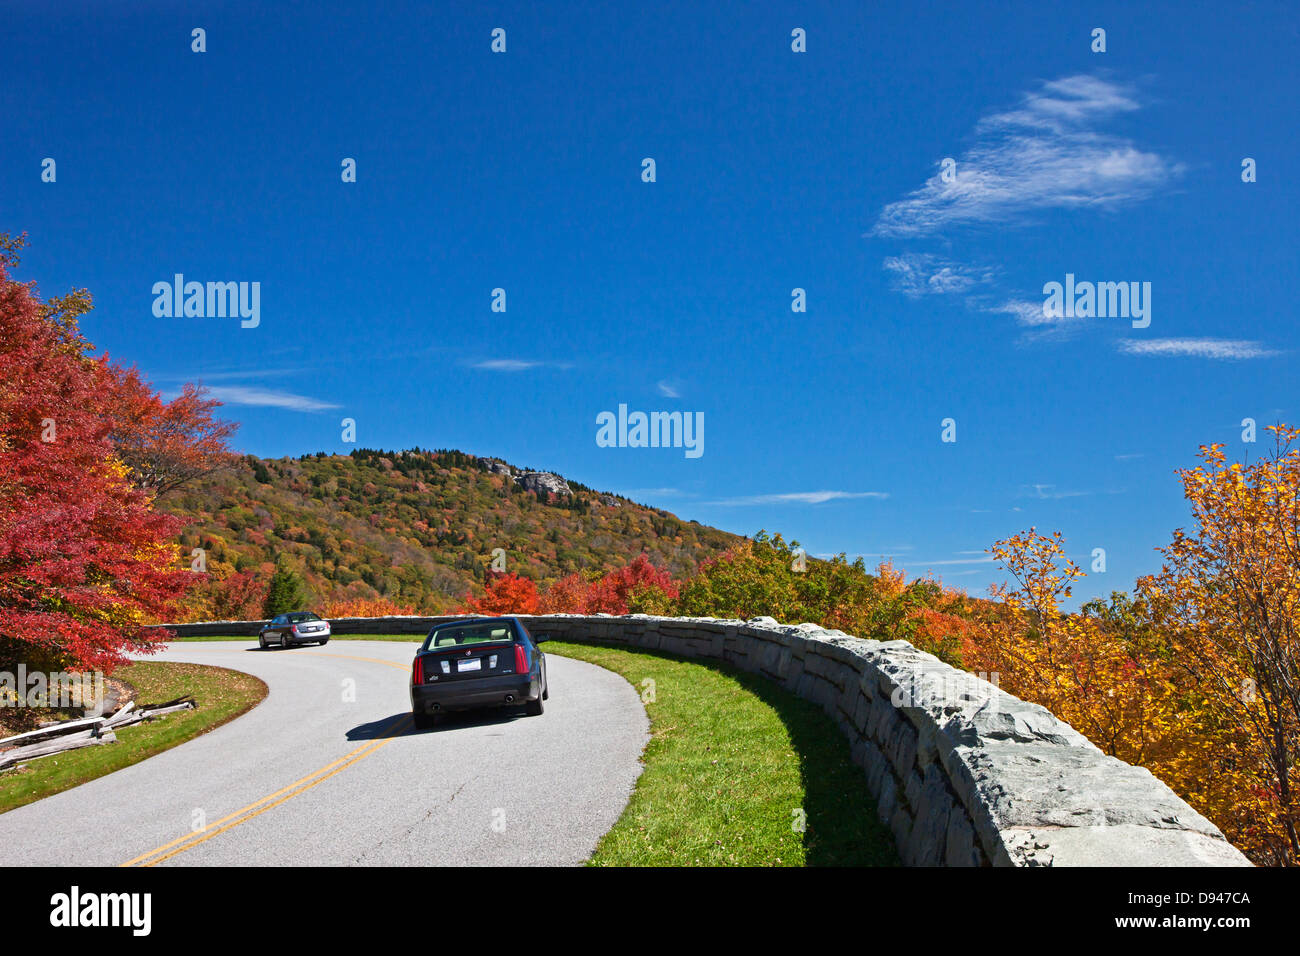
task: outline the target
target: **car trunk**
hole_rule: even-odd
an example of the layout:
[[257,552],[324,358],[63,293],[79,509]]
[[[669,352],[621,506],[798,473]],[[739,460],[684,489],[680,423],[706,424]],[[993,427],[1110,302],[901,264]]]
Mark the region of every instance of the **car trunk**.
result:
[[513,642],[486,644],[432,649],[422,654],[425,683],[437,676],[438,683],[498,676],[515,673],[516,654]]

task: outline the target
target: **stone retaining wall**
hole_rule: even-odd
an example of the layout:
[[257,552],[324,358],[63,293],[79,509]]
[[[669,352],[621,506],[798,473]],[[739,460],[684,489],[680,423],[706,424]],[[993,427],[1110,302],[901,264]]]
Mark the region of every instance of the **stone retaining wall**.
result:
[[[721,661],[766,677],[826,710],[850,741],[853,761],[863,768],[869,788],[906,864],[961,866],[1122,865],[1242,866],[1250,863],[1220,832],[1148,771],[1107,756],[1074,729],[1038,705],[1029,704],[902,641],[869,641],[810,624],[782,625],[767,617],[749,621],[675,618],[549,615],[521,617],[530,631],[563,640],[602,642]],[[443,617],[346,618],[331,622],[334,634],[423,634]],[[217,622],[173,626],[181,636],[256,633],[262,622]]]

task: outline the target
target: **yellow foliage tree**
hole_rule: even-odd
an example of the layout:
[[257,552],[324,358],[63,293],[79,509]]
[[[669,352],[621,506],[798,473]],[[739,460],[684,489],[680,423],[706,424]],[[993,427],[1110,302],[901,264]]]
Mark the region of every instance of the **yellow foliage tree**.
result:
[[1175,665],[1185,671],[1207,704],[1222,747],[1218,755],[1219,768],[1238,779],[1237,814],[1255,860],[1280,865],[1300,863],[1300,809],[1296,776],[1300,723],[1300,467],[1300,430],[1279,424],[1270,428],[1276,440],[1270,454],[1254,464],[1228,463],[1221,443],[1200,448],[1201,465],[1179,472],[1194,521],[1191,531],[1176,530],[1172,543],[1161,550],[1165,560],[1161,573],[1141,579],[1139,589],[1151,605],[1155,621],[1170,634]]

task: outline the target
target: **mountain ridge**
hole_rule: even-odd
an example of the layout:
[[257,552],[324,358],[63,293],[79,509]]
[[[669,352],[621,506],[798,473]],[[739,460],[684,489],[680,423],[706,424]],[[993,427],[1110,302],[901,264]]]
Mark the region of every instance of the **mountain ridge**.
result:
[[229,467],[162,498],[160,507],[190,522],[178,540],[187,559],[201,548],[201,560],[217,582],[239,573],[269,574],[280,561],[301,573],[311,599],[321,605],[344,601],[385,600],[421,612],[447,611],[480,586],[490,571],[502,569],[534,579],[540,587],[572,573],[610,571],[645,553],[654,564],[680,576],[745,539],[554,473],[518,468],[499,458],[472,455],[453,449],[395,451],[359,448],[347,455],[320,453],[272,459],[241,455]]

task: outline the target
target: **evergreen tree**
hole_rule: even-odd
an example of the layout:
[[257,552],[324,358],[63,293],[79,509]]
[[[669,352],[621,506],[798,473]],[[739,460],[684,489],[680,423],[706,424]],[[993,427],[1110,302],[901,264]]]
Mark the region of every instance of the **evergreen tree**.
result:
[[264,617],[271,618],[283,613],[303,609],[307,600],[303,581],[299,574],[282,561],[277,567],[269,584],[263,610]]

